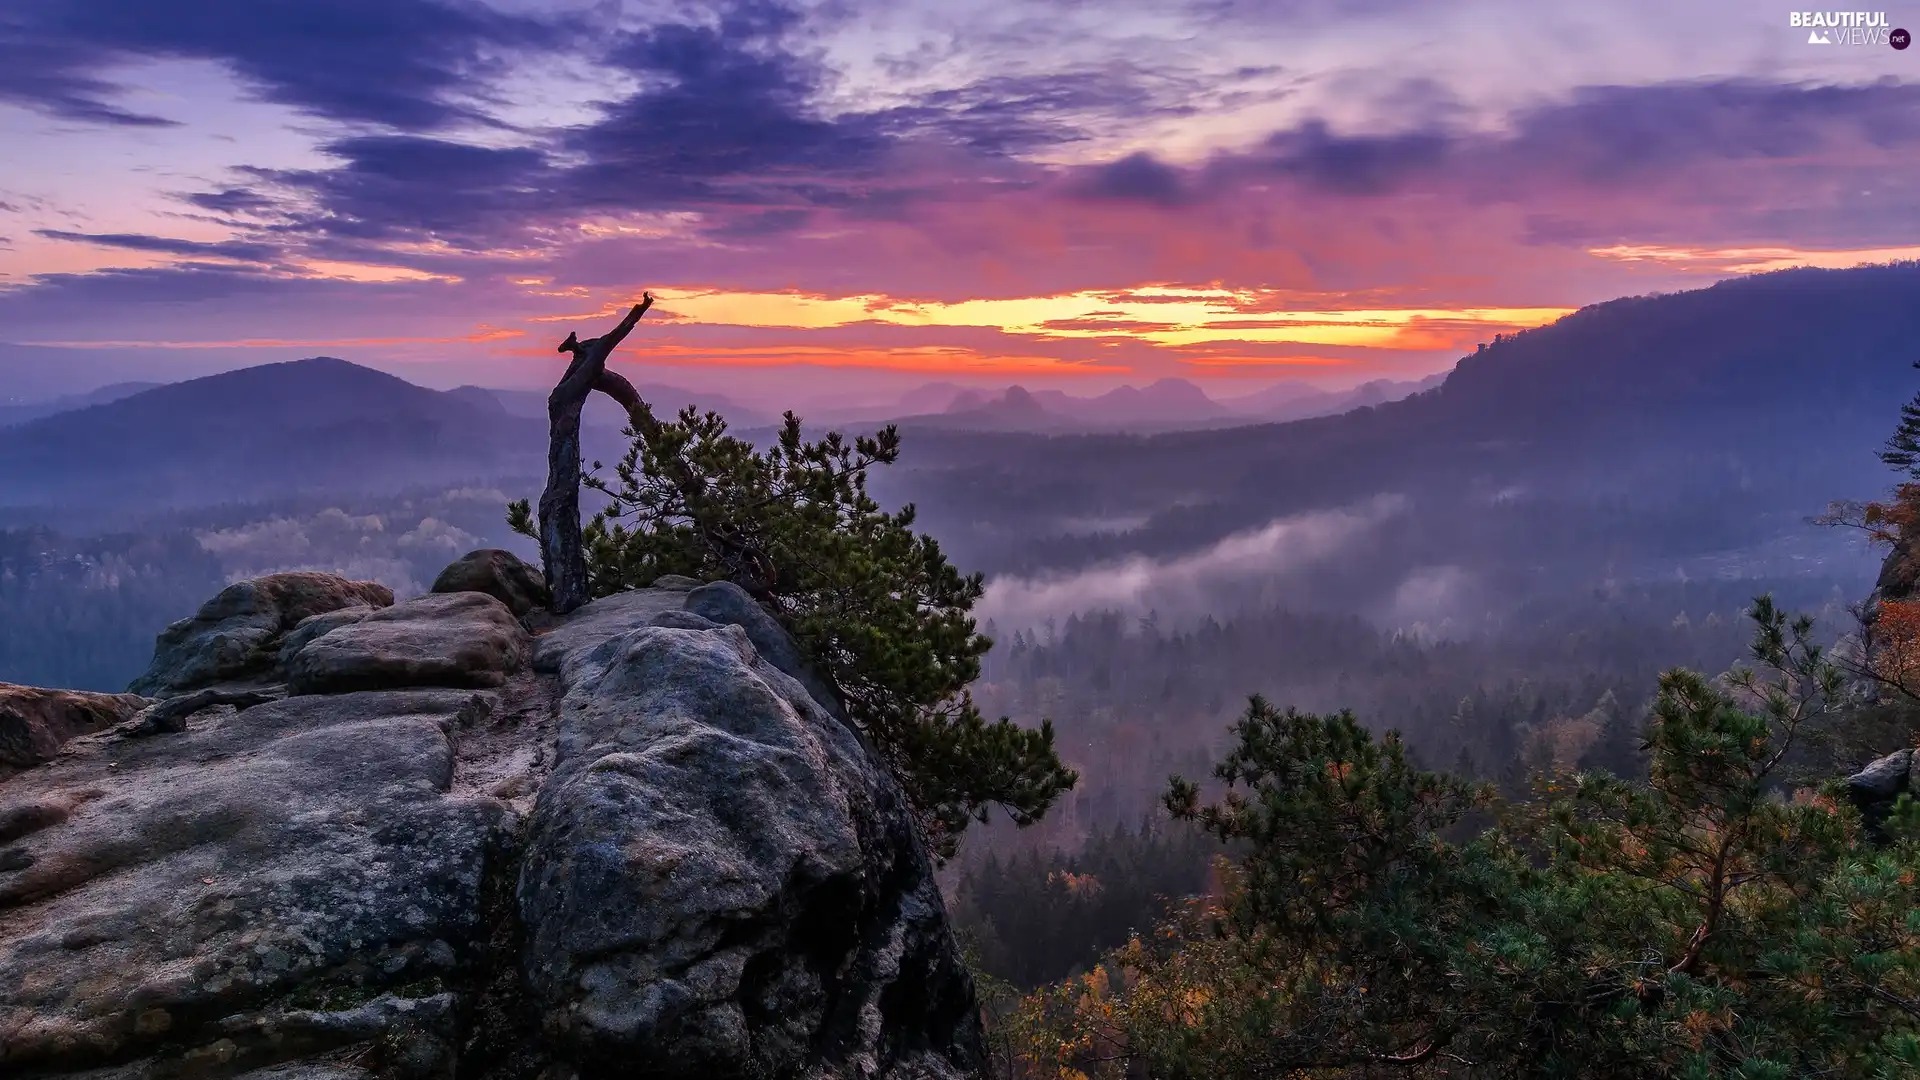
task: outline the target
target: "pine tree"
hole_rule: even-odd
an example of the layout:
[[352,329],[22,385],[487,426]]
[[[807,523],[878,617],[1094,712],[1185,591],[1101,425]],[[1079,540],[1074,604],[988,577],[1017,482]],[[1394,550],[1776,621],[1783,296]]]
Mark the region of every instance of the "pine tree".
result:
[[[934,539],[915,531],[915,507],[884,512],[867,492],[868,469],[896,461],[901,443],[894,427],[849,441],[837,433],[806,442],[799,419],[789,412],[775,443],[763,451],[729,433],[723,417],[688,408],[671,421],[656,420],[646,402],[630,407],[629,448],[608,478],[590,474],[584,481],[610,501],[583,529],[589,588],[595,597],[646,586],[666,573],[737,582],[778,618],[832,684],[850,721],[865,734],[905,787],[937,853],[950,854],[968,821],[984,821],[996,805],[1022,826],[1038,820],[1077,779],[1060,761],[1049,721],[1034,730],[983,718],[968,691],[992,642],[977,632],[969,611],[984,591],[981,576],[959,574]],[[509,508],[509,524],[534,536],[531,509],[524,500]]]
[[[1880,453],[1881,460],[1894,469],[1907,473],[1911,480],[1920,482],[1920,393],[1901,407],[1900,422],[1895,431],[1887,440]],[[1920,361],[1915,361],[1913,366],[1920,369]]]

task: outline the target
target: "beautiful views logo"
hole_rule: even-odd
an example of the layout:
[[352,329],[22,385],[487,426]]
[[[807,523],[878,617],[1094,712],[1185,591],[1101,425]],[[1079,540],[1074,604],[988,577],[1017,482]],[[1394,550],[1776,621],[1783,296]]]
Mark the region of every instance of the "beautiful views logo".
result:
[[1826,45],[1891,45],[1891,25],[1885,12],[1853,12],[1790,12],[1790,27],[1808,29],[1807,44]]

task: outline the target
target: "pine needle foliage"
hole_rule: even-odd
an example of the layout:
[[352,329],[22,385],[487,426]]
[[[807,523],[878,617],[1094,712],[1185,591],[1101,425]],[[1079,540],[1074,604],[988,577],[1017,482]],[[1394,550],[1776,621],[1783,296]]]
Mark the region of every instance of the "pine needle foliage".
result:
[[[969,611],[983,594],[982,577],[959,573],[933,538],[915,531],[915,506],[885,512],[867,491],[868,470],[897,461],[901,438],[894,427],[849,439],[836,432],[809,442],[791,411],[765,450],[729,433],[723,416],[690,408],[663,422],[643,405],[626,431],[631,445],[606,478],[598,461],[584,482],[609,501],[583,528],[591,591],[596,597],[647,586],[667,574],[737,582],[778,619],[834,688],[845,714],[900,779],[938,854],[950,855],[968,822],[987,820],[996,805],[1022,826],[1038,820],[1077,777],[1058,757],[1050,722],[1026,729],[1005,718],[989,723],[967,692],[992,641],[978,632]],[[532,509],[522,500],[509,508],[509,524],[531,535]]]
[[[1168,809],[1243,852],[1221,891],[1113,954],[1100,971],[1028,997],[1009,1028],[1025,1041],[1024,1077],[1282,1077],[1839,1078],[1879,1080],[1920,1075],[1920,809],[1904,796],[1882,838],[1869,838],[1836,780],[1815,791],[1784,784],[1782,766],[1806,735],[1856,703],[1806,618],[1790,618],[1764,597],[1753,604],[1752,664],[1717,680],[1678,668],[1663,675],[1647,729],[1648,780],[1633,783],[1598,772],[1542,776],[1538,800],[1501,807],[1487,788],[1411,766],[1396,734],[1375,738],[1348,713],[1320,717],[1252,700],[1203,801],[1201,784],[1174,779]],[[1498,825],[1462,839],[1462,818],[1492,812]]]

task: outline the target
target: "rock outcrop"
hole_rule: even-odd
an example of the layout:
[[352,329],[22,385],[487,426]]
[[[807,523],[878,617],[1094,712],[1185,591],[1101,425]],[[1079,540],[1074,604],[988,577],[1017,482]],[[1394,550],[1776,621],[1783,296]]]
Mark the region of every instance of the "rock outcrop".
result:
[[386,607],[395,601],[390,589],[375,582],[351,581],[330,573],[289,572],[236,582],[212,598],[193,616],[171,624],[159,636],[152,665],[129,688],[132,693],[152,697],[166,697],[210,686],[272,681],[283,637],[307,617],[356,606]]
[[[780,628],[734,586],[677,582],[593,602],[531,639],[507,603],[491,593],[452,590],[390,605],[390,597],[326,575],[280,575],[235,586],[160,637],[154,666],[138,684],[163,701],[112,697],[0,784],[0,1075],[130,1079],[242,1076],[277,1079],[667,1077],[948,1078],[972,1074],[980,1062],[978,1015],[924,851],[898,786],[835,709]],[[141,714],[167,723],[115,723]]]
[[680,611],[645,626],[574,646],[558,658],[563,686],[555,764],[532,815],[520,886],[529,978],[550,1034],[570,1060],[598,1071],[666,1077],[832,1075],[935,1075],[951,1067],[974,1018],[929,865],[919,848],[902,795],[854,734],[757,650],[747,630]]
[[482,934],[481,883],[505,813],[496,803],[450,792],[455,755],[450,734],[469,695],[436,691],[292,698],[246,711],[243,722],[215,716],[177,736],[95,742],[0,786],[6,802],[0,817],[30,813],[39,826],[9,840],[0,883],[0,1072],[97,1067],[139,1058],[185,1038],[180,1061],[242,1066],[274,1064],[288,1042],[329,1050],[327,1028],[355,1008],[387,1006],[418,1028],[404,1035],[446,1059],[452,1051],[452,1002],[441,996]]
[[529,636],[502,601],[476,591],[425,595],[345,621],[299,643],[282,661],[290,691],[306,694],[419,686],[498,687],[524,666],[529,650]]

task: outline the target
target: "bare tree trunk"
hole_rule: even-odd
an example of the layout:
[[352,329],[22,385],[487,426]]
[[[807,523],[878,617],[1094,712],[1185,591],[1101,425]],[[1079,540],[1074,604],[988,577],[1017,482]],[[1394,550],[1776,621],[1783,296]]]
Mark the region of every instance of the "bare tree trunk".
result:
[[606,369],[607,359],[654,302],[648,292],[612,331],[601,337],[580,342],[572,333],[557,349],[574,357],[567,370],[549,397],[550,446],[547,484],[539,503],[539,523],[544,573],[551,593],[553,611],[562,614],[575,610],[589,599],[579,502],[582,477],[580,434],[582,409],[589,394],[597,389],[618,401],[638,424],[646,409],[634,388],[625,378]]

